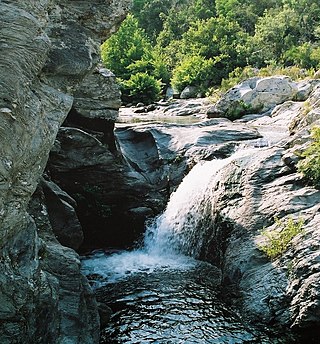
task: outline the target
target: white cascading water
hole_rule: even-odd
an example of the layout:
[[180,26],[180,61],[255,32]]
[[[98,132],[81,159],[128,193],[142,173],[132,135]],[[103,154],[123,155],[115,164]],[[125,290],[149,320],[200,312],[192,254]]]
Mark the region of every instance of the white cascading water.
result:
[[150,273],[160,269],[187,269],[194,266],[196,261],[192,257],[197,258],[204,244],[203,240],[206,229],[201,222],[208,211],[208,207],[214,206],[214,196],[211,191],[218,182],[222,168],[234,160],[242,158],[249,158],[256,149],[252,148],[240,149],[230,157],[225,159],[202,162],[196,164],[171,196],[166,209],[163,214],[158,217],[146,228],[144,247],[138,250],[117,253],[108,256],[101,252],[82,260],[84,274],[100,274],[109,284],[138,272]]
[[154,220],[152,224],[146,229],[145,248],[149,255],[163,256],[175,254],[182,254],[197,258],[204,243],[206,228],[205,216],[209,214],[213,211],[215,202],[212,190],[220,180],[222,168],[234,160],[250,156],[255,149],[240,149],[230,157],[225,159],[201,162],[196,165],[183,180],[176,191],[171,196],[164,213]]

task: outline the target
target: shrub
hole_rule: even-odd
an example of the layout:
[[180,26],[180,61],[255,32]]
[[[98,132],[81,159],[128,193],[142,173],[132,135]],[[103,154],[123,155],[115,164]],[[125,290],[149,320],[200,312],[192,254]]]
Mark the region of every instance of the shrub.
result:
[[194,55],[192,56],[188,56],[173,70],[172,84],[174,88],[181,92],[186,86],[194,86],[199,87],[210,82],[214,76],[215,73],[214,62],[212,59],[208,59],[208,60],[201,56]]
[[161,90],[161,83],[152,76],[148,75],[147,73],[139,72],[139,73],[131,75],[130,79],[121,82],[122,90],[124,98],[129,101],[136,102],[142,102],[146,104],[149,104],[159,99],[160,94]]
[[317,187],[320,187],[320,127],[314,127],[311,132],[311,136],[313,140],[309,146],[302,154],[303,159],[299,161],[297,166],[299,172],[300,172]]
[[290,244],[292,239],[299,234],[303,233],[302,229],[304,221],[301,217],[296,222],[293,218],[288,218],[287,222],[285,223],[275,217],[276,229],[272,231],[263,230],[262,235],[267,239],[266,243],[259,246],[259,249],[265,253],[272,260],[282,255],[288,248]]
[[306,42],[301,45],[293,47],[286,52],[285,53],[285,62],[298,66],[302,68],[310,69],[312,68],[317,69],[320,64],[320,48],[311,44],[310,42]]
[[118,31],[102,44],[101,49],[101,57],[105,67],[113,71],[118,78],[125,79],[129,79],[131,73],[128,67],[140,60],[146,60],[148,61],[151,49],[151,45],[146,36],[144,31],[140,28],[137,20],[133,15],[128,15],[126,19],[122,23]]

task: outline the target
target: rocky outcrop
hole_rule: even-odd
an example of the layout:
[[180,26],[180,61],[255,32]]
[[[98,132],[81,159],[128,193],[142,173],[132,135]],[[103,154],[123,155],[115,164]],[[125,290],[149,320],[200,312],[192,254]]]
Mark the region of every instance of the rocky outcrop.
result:
[[101,137],[100,140],[107,145],[110,151],[115,152],[116,150],[116,146],[113,132],[114,130],[114,124],[118,116],[119,109],[121,104],[119,87],[115,80],[115,76],[110,71],[103,68],[97,68],[93,73],[86,76],[75,93],[75,96],[72,108],[65,122],[65,126],[78,127],[95,134],[100,133]]
[[[102,99],[108,94],[101,87],[96,87],[95,92],[91,91],[93,83],[86,82],[81,100],[76,102],[64,125],[60,130],[48,164],[48,170],[52,179],[75,199],[77,204],[77,213],[84,231],[85,240],[82,249],[110,247],[130,247],[142,237],[145,229],[145,221],[163,210],[170,194],[178,185],[190,167],[198,160],[230,155],[235,147],[234,141],[254,139],[261,137],[257,131],[246,127],[240,123],[233,123],[227,119],[211,120],[191,125],[165,124],[118,125],[115,131],[115,140],[112,131],[106,143],[103,122],[112,123],[107,111],[104,118],[99,109],[107,107],[102,104],[115,109],[119,103]],[[114,91],[110,94],[118,94],[118,89],[113,84],[115,78],[111,74],[107,88]],[[199,110],[203,101],[191,102],[184,107],[189,107],[192,111]],[[173,105],[164,107],[165,112],[179,109]],[[90,94],[95,95],[93,100],[86,100]],[[97,123],[96,127],[88,125]],[[151,112],[158,112],[157,108]],[[177,105],[182,104],[178,100]],[[90,104],[86,106],[78,104]]]
[[[320,191],[307,184],[296,171],[297,156],[293,154],[302,150],[309,138],[310,127],[319,122],[318,101],[318,87],[315,87],[306,102],[287,102],[275,108],[271,115],[246,122],[254,126],[262,133],[271,145],[254,151],[245,158],[237,159],[222,170],[219,182],[209,187],[214,195],[210,216],[212,223],[212,231],[208,238],[208,245],[203,256],[221,266],[223,270],[226,283],[234,283],[240,288],[242,299],[241,308],[254,321],[270,325],[290,328],[299,333],[306,342],[311,342],[319,335],[320,315],[320,298],[318,278],[320,272],[318,263],[320,255],[319,244],[319,231]],[[261,231],[274,231],[279,227],[274,218],[280,219],[282,230],[286,227],[288,219],[292,218],[296,221],[302,218],[304,222],[303,232],[293,239],[288,249],[271,261],[258,247],[268,241]]]
[[297,85],[287,76],[275,76],[263,78],[256,77],[246,80],[240,84],[235,86],[225,93],[223,97],[213,106],[208,109],[207,114],[208,118],[217,117],[227,117],[231,119],[236,119],[245,114],[252,113],[262,113],[270,110],[277,105],[289,100],[294,99],[298,91]]
[[[61,226],[61,218],[48,217],[47,213],[55,214],[63,208],[72,211],[67,201],[60,199],[58,209],[47,209],[42,202],[38,214],[47,217],[42,223],[32,211],[33,217],[28,214],[27,209],[31,196],[34,192],[44,169],[58,130],[72,106],[74,93],[80,81],[92,70],[99,59],[99,45],[101,40],[111,34],[124,17],[130,2],[125,0],[116,2],[95,1],[91,2],[57,0],[53,1],[1,1],[0,8],[1,55],[0,60],[0,136],[1,140],[0,183],[1,187],[0,202],[0,280],[0,333],[1,343],[95,343],[98,339],[98,321],[95,303],[90,294],[87,283],[80,273],[79,259],[73,250],[62,247],[49,232],[51,227],[50,221],[57,227]],[[40,233],[41,224],[48,229]],[[47,197],[52,197],[47,189]],[[70,246],[78,246],[78,241]]]

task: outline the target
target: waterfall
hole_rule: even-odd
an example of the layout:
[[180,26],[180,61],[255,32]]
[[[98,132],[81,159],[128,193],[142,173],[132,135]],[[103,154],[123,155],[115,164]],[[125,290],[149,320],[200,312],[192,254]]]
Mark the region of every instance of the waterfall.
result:
[[146,228],[144,247],[138,250],[107,255],[103,251],[83,259],[82,266],[85,274],[98,274],[110,283],[138,272],[151,273],[160,269],[187,269],[195,265],[195,261],[205,244],[206,233],[210,229],[210,217],[214,212],[216,190],[220,187],[219,182],[224,167],[237,159],[249,159],[258,148],[240,149],[230,157],[225,159],[201,162],[195,165],[176,190],[171,196],[165,211]]
[[219,187],[222,168],[237,159],[248,157],[257,149],[251,148],[246,149],[240,149],[230,157],[225,159],[201,162],[196,165],[183,180],[176,191],[172,194],[164,213],[154,220],[146,229],[145,244],[146,251],[151,255],[156,255],[160,256],[180,253],[197,258],[203,246],[206,232],[209,228],[208,217],[210,223],[210,216],[214,210],[215,196],[213,190]]

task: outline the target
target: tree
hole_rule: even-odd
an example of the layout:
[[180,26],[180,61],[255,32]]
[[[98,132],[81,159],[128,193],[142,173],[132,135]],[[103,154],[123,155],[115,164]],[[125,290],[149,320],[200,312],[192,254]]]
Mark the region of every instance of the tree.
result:
[[233,22],[224,17],[213,17],[206,20],[199,20],[193,24],[191,28],[183,35],[180,48],[180,54],[192,56],[197,55],[202,56],[204,59],[213,61],[215,68],[215,77],[210,80],[210,83],[216,85],[220,83],[222,78],[227,76],[236,66],[246,66],[246,44],[247,34],[244,33],[236,22]]
[[173,72],[172,85],[180,92],[187,86],[195,86],[199,88],[199,92],[203,88],[208,86],[213,78],[214,79],[219,72],[215,67],[215,61],[212,59],[205,59],[204,57],[197,55],[192,55],[190,56],[186,56],[176,67]]
[[312,69],[310,68],[316,69],[320,67],[320,47],[315,45],[308,42],[306,42],[298,46],[295,46],[285,52],[284,56],[286,65],[295,65],[301,68]]
[[166,17],[167,16],[172,4],[171,0],[133,0],[133,6],[131,12],[137,19],[139,23],[139,27],[143,29],[151,41],[155,42],[158,35],[163,29],[163,24]]
[[120,27],[117,33],[111,36],[108,40],[104,42],[101,48],[101,54],[102,60],[106,67],[113,71],[118,78],[125,79],[130,79],[131,72],[128,69],[129,66],[141,60],[148,60],[150,57],[151,45],[146,36],[143,30],[139,27],[137,19],[132,15],[129,14]]
[[252,51],[251,63],[260,66],[264,66],[273,63],[283,63],[285,59],[284,54],[289,49],[298,44],[299,38],[299,18],[294,10],[286,6],[280,9],[274,9],[266,11],[264,15],[258,20],[256,27],[255,34],[252,40],[253,52]]
[[320,8],[318,0],[283,0],[284,6],[287,6],[295,12],[299,18],[300,39],[305,42],[309,41],[313,41],[317,40],[317,36],[316,31],[320,24]]
[[242,1],[238,0],[216,0],[216,9],[218,16],[223,16],[235,21],[248,33],[253,34],[258,18],[262,16],[265,11],[272,8],[277,8],[281,6],[281,0],[246,0]]

